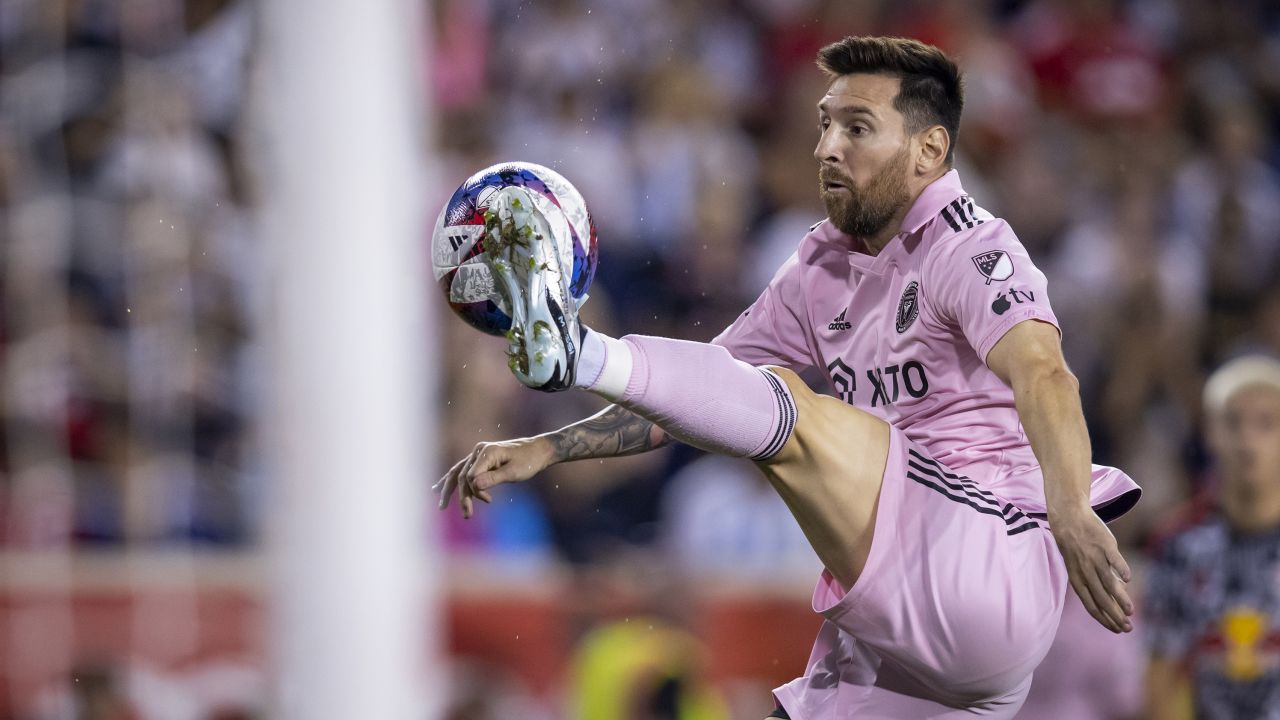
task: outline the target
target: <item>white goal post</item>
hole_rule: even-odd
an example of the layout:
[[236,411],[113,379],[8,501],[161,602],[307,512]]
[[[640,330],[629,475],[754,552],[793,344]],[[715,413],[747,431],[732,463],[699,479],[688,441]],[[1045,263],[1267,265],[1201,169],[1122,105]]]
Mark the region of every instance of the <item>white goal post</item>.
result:
[[433,338],[425,309],[426,168],[422,148],[427,7],[416,0],[271,0],[264,4],[259,47],[263,62],[254,100],[261,127],[254,144],[262,163],[258,175],[266,203],[267,295],[260,326],[268,354],[268,403],[262,436],[272,482],[264,535],[272,554],[267,585],[271,598],[268,633],[275,679],[272,716],[302,720],[438,718],[443,685],[439,654],[437,571],[428,531],[427,460],[434,451],[427,398],[431,368],[422,358]]

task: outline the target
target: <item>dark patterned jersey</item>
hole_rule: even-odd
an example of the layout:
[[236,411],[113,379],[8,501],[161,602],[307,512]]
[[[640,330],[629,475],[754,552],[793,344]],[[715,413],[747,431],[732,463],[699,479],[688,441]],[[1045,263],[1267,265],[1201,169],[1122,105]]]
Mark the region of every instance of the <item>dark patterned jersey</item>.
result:
[[1184,663],[1191,677],[1197,718],[1208,720],[1280,720],[1280,529],[1246,535],[1232,530],[1220,515],[1214,514],[1198,524],[1171,537],[1161,549],[1151,569],[1147,585],[1145,629],[1152,654]]

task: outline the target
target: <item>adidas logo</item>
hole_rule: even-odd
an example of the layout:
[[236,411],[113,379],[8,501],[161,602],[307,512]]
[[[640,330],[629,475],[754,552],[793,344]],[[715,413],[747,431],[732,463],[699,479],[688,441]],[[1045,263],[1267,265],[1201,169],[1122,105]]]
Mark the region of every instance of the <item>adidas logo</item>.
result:
[[846,317],[847,309],[846,307],[828,326],[828,330],[851,330],[852,324],[845,319]]

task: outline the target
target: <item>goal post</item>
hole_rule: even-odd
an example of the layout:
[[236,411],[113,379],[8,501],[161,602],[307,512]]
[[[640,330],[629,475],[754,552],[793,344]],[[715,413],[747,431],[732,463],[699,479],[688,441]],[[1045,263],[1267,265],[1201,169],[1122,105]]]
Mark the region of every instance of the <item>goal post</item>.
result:
[[411,0],[271,0],[262,6],[261,67],[255,99],[261,130],[255,138],[264,200],[268,291],[260,326],[267,352],[269,393],[262,438],[272,480],[264,533],[270,550],[268,634],[275,677],[274,716],[304,720],[438,717],[442,669],[439,665],[435,560],[423,522],[429,522],[427,460],[434,449],[427,394],[431,380],[424,294],[425,179],[431,176],[420,145],[425,107],[420,76],[427,56],[425,4]]

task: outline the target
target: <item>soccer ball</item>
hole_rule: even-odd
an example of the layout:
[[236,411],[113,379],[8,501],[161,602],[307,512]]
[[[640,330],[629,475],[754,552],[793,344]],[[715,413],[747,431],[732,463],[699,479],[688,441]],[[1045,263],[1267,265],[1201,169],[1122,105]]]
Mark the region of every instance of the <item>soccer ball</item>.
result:
[[469,325],[490,335],[503,335],[511,326],[510,308],[500,294],[488,267],[481,261],[484,250],[484,215],[492,198],[504,187],[519,186],[531,190],[538,207],[553,227],[567,227],[566,237],[559,238],[563,260],[571,259],[570,295],[581,307],[597,268],[597,239],[596,230],[581,194],[562,176],[549,168],[526,162],[510,162],[495,165],[480,171],[466,180],[443,207],[434,227],[432,242],[432,258],[435,277],[452,310]]

